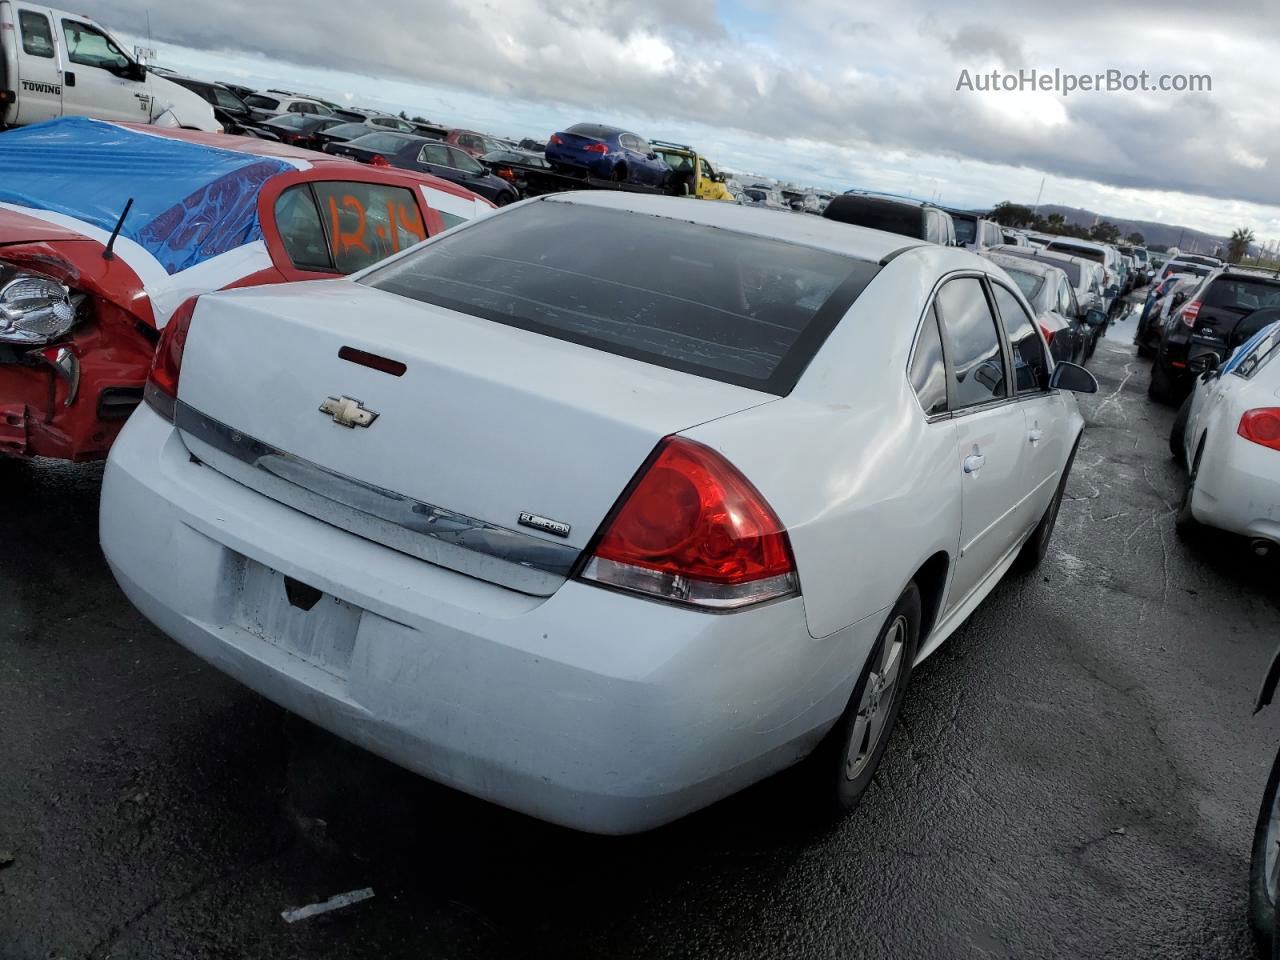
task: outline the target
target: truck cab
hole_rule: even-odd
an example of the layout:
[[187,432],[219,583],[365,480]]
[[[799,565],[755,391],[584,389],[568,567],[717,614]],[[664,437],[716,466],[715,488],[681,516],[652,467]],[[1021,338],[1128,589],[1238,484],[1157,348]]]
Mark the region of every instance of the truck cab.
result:
[[16,0],[0,0],[0,128],[32,124],[72,115],[108,120],[152,123],[217,132],[221,130],[210,105],[193,92],[147,70],[146,66],[125,53],[122,45],[90,18]]
[[676,193],[703,199],[735,202],[735,198],[725,185],[724,177],[716,172],[708,161],[689,146],[667,142],[650,140],[650,144],[659,157],[663,159],[672,170],[672,186]]

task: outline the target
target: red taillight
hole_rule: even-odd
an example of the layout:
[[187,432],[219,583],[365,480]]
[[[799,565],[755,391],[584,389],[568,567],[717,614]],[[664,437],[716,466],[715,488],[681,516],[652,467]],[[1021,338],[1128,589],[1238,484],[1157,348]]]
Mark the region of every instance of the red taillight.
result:
[[562,138],[557,134],[553,134],[550,138],[550,143],[558,145],[564,144]]
[[510,182],[514,183],[516,179],[516,175],[513,169],[506,167],[498,167],[493,171],[496,175]]
[[606,143],[598,142],[584,145],[583,150],[586,152],[602,154],[609,154],[609,148]]
[[191,321],[198,298],[193,297],[182,304],[174,313],[160,335],[149,371],[143,397],[148,405],[166,419],[173,421],[183,354]]
[[669,437],[661,445],[605,523],[582,577],[599,583],[698,606],[723,609],[739,607],[799,592],[793,555],[785,528],[763,497],[744,476],[717,452],[685,438]]
[[1189,328],[1193,328],[1201,308],[1201,301],[1197,300],[1192,300],[1184,305],[1181,309],[1180,314],[1182,323]]
[[1246,411],[1242,416],[1238,428],[1238,434],[1248,440],[1274,450],[1280,451],[1280,408],[1258,408]]
[[1052,330],[1042,323],[1040,325],[1041,331],[1047,344],[1052,344],[1055,331]]
[[379,167],[389,167],[390,165],[389,161],[381,154],[375,154],[370,160],[368,164]]

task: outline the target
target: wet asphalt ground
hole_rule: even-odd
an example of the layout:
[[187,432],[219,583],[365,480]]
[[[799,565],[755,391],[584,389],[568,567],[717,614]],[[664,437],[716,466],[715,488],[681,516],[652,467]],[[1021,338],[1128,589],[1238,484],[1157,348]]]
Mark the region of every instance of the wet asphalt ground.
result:
[[[1134,357],[1130,317],[1112,329],[1091,363],[1102,390],[1082,402],[1088,425],[1046,564],[1032,578],[1007,578],[951,640],[916,673],[889,755],[860,809],[835,826],[814,819],[800,778],[786,774],[645,837],[608,839],[571,834],[436,786],[346,745],[226,679],[150,627],[116,589],[96,545],[99,468],[0,462],[0,958],[224,958],[721,957],[1251,957],[1245,891],[1252,821],[1280,734],[1280,708],[1251,717],[1251,699],[1280,634],[1280,569],[1217,537],[1187,546],[1173,532],[1183,476],[1166,449],[1173,412],[1146,399],[1148,364]],[[373,900],[289,926],[279,911],[370,886]]]

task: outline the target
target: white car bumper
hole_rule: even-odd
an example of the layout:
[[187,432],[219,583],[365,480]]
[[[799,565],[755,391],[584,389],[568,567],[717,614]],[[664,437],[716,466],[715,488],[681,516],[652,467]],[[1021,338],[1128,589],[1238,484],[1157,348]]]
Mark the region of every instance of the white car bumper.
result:
[[1280,545],[1280,453],[1247,440],[1234,433],[1223,432],[1216,437],[1210,435],[1198,469],[1192,506],[1193,515],[1202,523],[1249,538],[1263,538]]
[[[571,580],[549,598],[533,598],[431,565],[319,522],[250,490],[192,459],[173,427],[145,406],[138,409],[113,447],[104,478],[101,507],[101,542],[112,571],[131,601],[158,627],[213,665],[298,715],[422,775],[538,817],[592,832],[627,833],[654,827],[717,800],[795,761],[812,748],[842,711],[882,619],[876,615],[818,641],[808,634],[801,597],[731,614],[706,614],[636,598]],[[308,612],[286,600],[284,576],[324,593]]]

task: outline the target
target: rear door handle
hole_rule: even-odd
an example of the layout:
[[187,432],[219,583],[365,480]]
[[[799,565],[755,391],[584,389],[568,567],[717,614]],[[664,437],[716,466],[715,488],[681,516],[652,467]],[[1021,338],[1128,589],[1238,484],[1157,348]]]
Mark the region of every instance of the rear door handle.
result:
[[963,462],[963,468],[965,473],[972,474],[981,469],[985,462],[985,456],[979,453],[975,453],[966,457]]
[[1030,429],[1028,436],[1029,442],[1034,445],[1041,441],[1043,437],[1042,431],[1037,427]]

